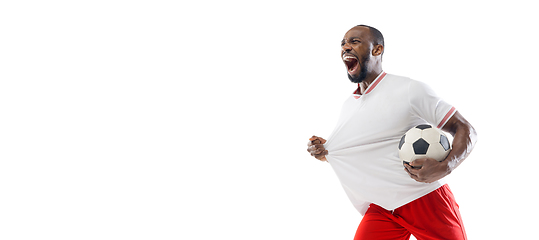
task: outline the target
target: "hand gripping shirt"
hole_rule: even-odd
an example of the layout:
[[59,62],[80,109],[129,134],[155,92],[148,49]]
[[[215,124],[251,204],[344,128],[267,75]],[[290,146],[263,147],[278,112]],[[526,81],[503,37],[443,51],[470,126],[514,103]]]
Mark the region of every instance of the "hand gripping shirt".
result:
[[388,74],[382,72],[366,90],[363,95],[359,95],[357,91],[345,101],[337,124],[324,146],[329,151],[326,157],[339,179],[347,195],[357,210],[363,215],[371,202],[389,210],[393,210],[425,195],[445,184],[444,179],[431,183],[421,183],[416,181],[409,176],[398,156],[398,145],[401,137],[411,128],[417,125],[426,123],[438,128],[442,128],[452,115],[456,112],[455,108],[438,97],[426,84],[404,77]]

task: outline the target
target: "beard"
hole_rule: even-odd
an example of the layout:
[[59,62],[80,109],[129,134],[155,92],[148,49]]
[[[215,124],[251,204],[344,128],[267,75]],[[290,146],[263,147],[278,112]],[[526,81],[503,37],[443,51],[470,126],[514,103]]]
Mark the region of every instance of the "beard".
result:
[[361,83],[366,78],[367,74],[367,66],[370,59],[369,60],[368,56],[366,56],[362,59],[360,66],[360,71],[358,75],[354,77],[349,74],[348,73],[348,77],[352,83]]

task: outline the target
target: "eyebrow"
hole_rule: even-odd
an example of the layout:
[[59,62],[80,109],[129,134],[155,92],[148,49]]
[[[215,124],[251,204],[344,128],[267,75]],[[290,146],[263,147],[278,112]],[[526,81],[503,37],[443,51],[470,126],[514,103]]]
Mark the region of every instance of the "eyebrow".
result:
[[[360,37],[350,37],[349,40],[357,39],[362,40]],[[346,39],[344,37],[341,41],[342,44]]]

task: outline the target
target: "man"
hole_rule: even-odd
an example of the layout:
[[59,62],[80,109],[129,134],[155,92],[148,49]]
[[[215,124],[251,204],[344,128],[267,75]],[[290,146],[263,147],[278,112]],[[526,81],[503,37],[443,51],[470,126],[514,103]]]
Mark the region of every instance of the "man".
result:
[[[354,239],[409,239],[412,234],[419,240],[430,239],[467,239],[458,207],[450,190],[443,178],[455,170],[470,153],[476,143],[476,132],[469,122],[451,105],[441,99],[425,84],[407,78],[385,73],[382,69],[382,56],[384,52],[384,40],[382,34],[374,27],[360,25],[348,30],[341,43],[341,57],[347,69],[349,79],[358,85],[357,90],[345,101],[336,128],[327,140],[316,136],[311,137],[307,150],[317,159],[329,162],[336,173],[351,201],[363,217]],[[398,156],[398,146],[401,136],[413,126],[428,123],[453,135],[452,150],[444,161],[440,162],[433,159],[419,159],[404,165]]]

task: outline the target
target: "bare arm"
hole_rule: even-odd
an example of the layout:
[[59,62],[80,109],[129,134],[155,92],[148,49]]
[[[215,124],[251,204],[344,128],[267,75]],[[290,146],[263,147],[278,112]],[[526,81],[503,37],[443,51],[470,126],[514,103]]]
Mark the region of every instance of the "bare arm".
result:
[[409,165],[405,164],[405,169],[411,177],[417,181],[430,183],[439,180],[452,172],[468,157],[474,147],[477,140],[477,133],[470,123],[457,111],[449,120],[442,129],[450,133],[454,137],[453,140],[452,149],[444,161],[440,162],[429,158],[412,161]]
[[451,151],[444,161],[447,162],[449,173],[458,167],[469,155],[473,149],[477,140],[477,134],[475,130],[471,124],[457,111],[449,120],[442,129],[447,132],[448,132],[454,137],[453,142],[453,146]]

